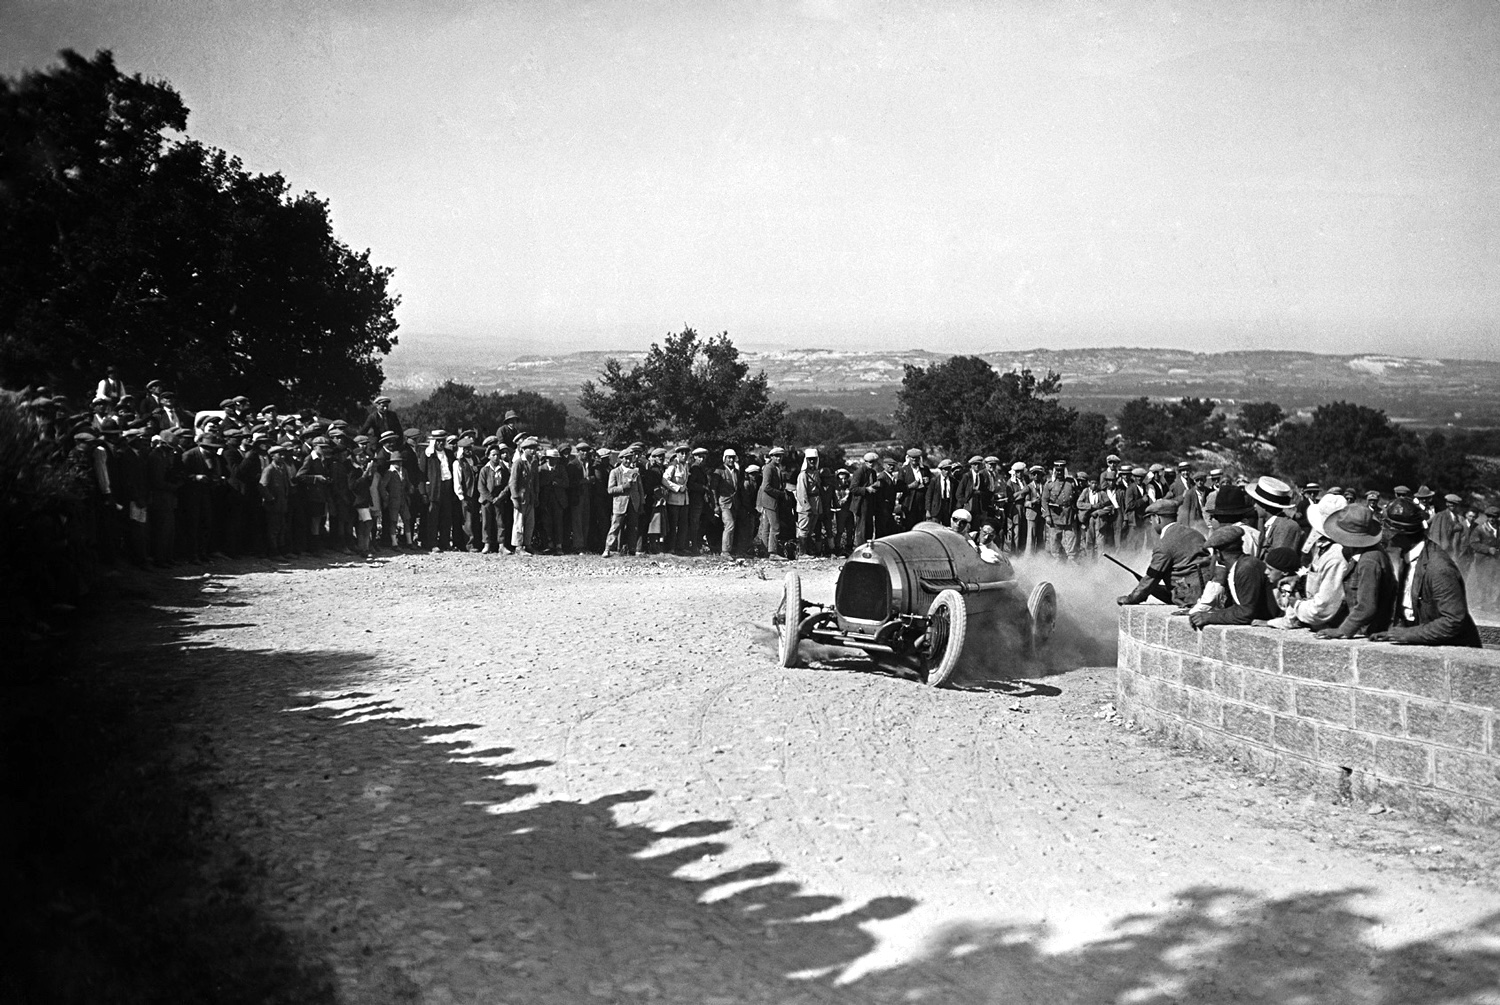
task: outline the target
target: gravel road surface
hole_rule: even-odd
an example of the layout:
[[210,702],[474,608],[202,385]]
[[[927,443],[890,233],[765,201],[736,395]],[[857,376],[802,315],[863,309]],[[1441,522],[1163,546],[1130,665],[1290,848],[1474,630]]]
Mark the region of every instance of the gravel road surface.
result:
[[[177,678],[186,694],[181,760],[214,796],[217,816],[255,871],[254,900],[330,973],[344,1002],[1107,1002],[1500,1002],[1500,857],[1493,832],[1332,805],[1224,762],[1165,747],[1110,716],[1113,686],[1112,657],[1114,613],[1081,585],[1058,581],[1061,602],[1094,637],[1064,639],[1051,673],[1000,665],[966,675],[963,688],[934,690],[843,652],[810,653],[807,669],[778,668],[769,624],[786,564],[407,554],[376,563],[232,564],[195,576],[141,578],[96,656],[110,667]],[[836,565],[800,562],[808,598],[830,600]]]

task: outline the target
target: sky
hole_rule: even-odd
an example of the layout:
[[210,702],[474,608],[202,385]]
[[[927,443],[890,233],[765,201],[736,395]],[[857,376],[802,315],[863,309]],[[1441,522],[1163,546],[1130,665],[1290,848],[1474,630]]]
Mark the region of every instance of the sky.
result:
[[1126,345],[1200,349],[1281,348],[1500,359],[1500,6],[1488,0],[1444,2],[922,2],[859,0],[469,3],[464,0],[0,0],[0,74],[46,65],[61,48],[113,50],[121,69],[172,82],[190,107],[189,133],[329,200],[338,236],[394,270],[403,340],[414,345],[461,339],[499,352],[640,347],[688,323],[702,332],[728,331],[737,343],[969,351]]

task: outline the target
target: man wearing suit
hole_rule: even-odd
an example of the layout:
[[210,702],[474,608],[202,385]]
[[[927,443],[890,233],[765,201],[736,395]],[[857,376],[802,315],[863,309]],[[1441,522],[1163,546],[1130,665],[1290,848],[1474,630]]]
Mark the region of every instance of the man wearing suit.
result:
[[958,476],[954,494],[954,508],[966,509],[970,513],[972,524],[976,527],[990,519],[993,515],[991,509],[991,487],[988,473],[984,466],[984,457],[975,454],[968,459],[967,470]]
[[742,509],[740,501],[741,487],[745,475],[740,466],[737,451],[731,448],[723,451],[721,465],[712,472],[709,479],[710,495],[717,507],[722,528],[720,554],[726,558],[739,555],[738,524],[749,515]]
[[206,432],[198,435],[195,447],[183,452],[182,461],[184,484],[180,497],[183,539],[188,558],[199,563],[207,560],[212,529],[212,514],[211,509],[213,492],[222,483],[224,475],[219,455],[219,441],[214,434]]
[[640,469],[637,465],[635,447],[631,446],[621,452],[619,463],[610,473],[608,480],[608,493],[611,498],[612,518],[603,556],[612,557],[618,554],[634,554],[636,549],[636,529],[645,501],[645,496]]
[[521,441],[512,464],[510,483],[510,494],[512,505],[512,525],[511,548],[531,556],[532,539],[539,488],[539,477],[537,457],[540,442],[534,437],[526,437]]
[[1202,530],[1207,527],[1202,498],[1199,492],[1190,462],[1184,461],[1179,463],[1177,477],[1167,494],[1179,503],[1178,523]]
[[385,432],[401,434],[403,426],[396,412],[390,408],[391,398],[382,395],[374,398],[373,408],[359,431],[377,441]]
[[1002,543],[1013,555],[1025,554],[1028,545],[1030,522],[1027,515],[1027,506],[1030,494],[1030,485],[1025,462],[1017,460],[1011,465],[1005,488],[1009,498],[1009,521],[1008,532]]
[[879,455],[872,451],[866,453],[861,461],[855,462],[848,489],[850,518],[853,526],[852,547],[858,547],[871,539],[876,535],[875,520],[875,509],[879,486],[877,466],[880,461]]
[[772,447],[768,452],[766,462],[762,470],[757,502],[761,521],[761,539],[769,557],[780,558],[779,545],[780,507],[786,496],[785,482],[780,460],[785,451],[780,447]]
[[874,497],[874,533],[877,538],[895,533],[898,529],[897,511],[901,478],[896,459],[891,456],[884,456],[881,462],[881,469],[876,477],[876,489]]
[[1480,647],[1481,643],[1477,628],[1468,608],[1463,580],[1456,565],[1445,550],[1431,545],[1424,525],[1426,513],[1412,501],[1400,497],[1384,509],[1383,522],[1388,534],[1388,548],[1398,566],[1396,599],[1389,629],[1372,633],[1371,640],[1410,645],[1435,645]]
[[1045,485],[1045,470],[1041,464],[1032,464],[1028,470],[1030,476],[1025,501],[1025,517],[1029,527],[1030,548],[1033,553],[1039,553],[1045,550],[1048,526],[1047,519],[1047,510],[1044,497]]
[[913,447],[906,450],[906,462],[900,467],[896,503],[896,522],[900,531],[908,530],[924,518],[926,493],[933,472],[927,466],[925,457],[919,448]]
[[1461,539],[1466,529],[1457,512],[1463,501],[1461,497],[1450,492],[1439,500],[1435,500],[1434,509],[1428,526],[1428,540],[1444,550],[1452,557],[1457,559],[1460,548]]
[[1078,546],[1076,501],[1078,489],[1076,483],[1066,473],[1066,461],[1057,459],[1054,463],[1052,476],[1043,489],[1043,504],[1045,513],[1047,550],[1053,557],[1064,560],[1074,557]]
[[422,463],[428,510],[424,530],[426,537],[424,545],[434,551],[447,550],[453,542],[457,497],[454,492],[456,436],[449,436],[444,429],[431,430],[428,448]]
[[952,459],[944,459],[938,466],[937,471],[927,482],[924,502],[926,519],[938,523],[943,526],[948,526],[955,506],[956,488],[953,471],[956,466]]

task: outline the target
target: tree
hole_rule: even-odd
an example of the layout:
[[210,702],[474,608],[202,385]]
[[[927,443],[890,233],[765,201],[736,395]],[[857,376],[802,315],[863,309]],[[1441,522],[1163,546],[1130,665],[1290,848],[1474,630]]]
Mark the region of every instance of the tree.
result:
[[441,428],[451,431],[474,429],[483,437],[492,434],[501,424],[507,411],[513,409],[522,416],[524,429],[539,436],[558,439],[565,435],[568,423],[568,410],[565,405],[531,391],[478,393],[474,387],[449,380],[437,387],[428,398],[401,411],[403,421],[422,430]]
[[[1070,458],[1080,446],[1075,440],[1078,411],[1061,406],[1056,399],[1061,389],[1061,377],[1050,371],[1040,379],[1029,368],[1000,374],[980,356],[956,356],[928,367],[906,365],[895,421],[910,442],[940,449],[954,456],[996,453],[1004,458]],[[1104,428],[1099,423],[1100,447]]]
[[14,385],[43,384],[81,397],[112,363],[136,386],[155,376],[175,385],[186,402],[202,406],[239,392],[283,406],[309,406],[330,414],[347,413],[376,393],[384,377],[378,358],[395,344],[397,297],[388,290],[392,273],[334,238],[327,203],[310,194],[292,195],[281,175],[248,174],[237,159],[183,136],[189,111],[169,84],[121,74],[107,50],[88,60],[69,49],[54,67],[0,82],[0,248],[0,380]]
[[1276,432],[1287,417],[1278,403],[1268,401],[1256,403],[1248,403],[1240,407],[1236,422],[1237,429],[1242,436],[1258,441],[1268,443],[1273,441]]
[[727,332],[702,340],[694,329],[685,326],[681,333],[667,335],[661,344],[653,343],[644,360],[626,371],[615,358],[607,359],[598,384],[588,380],[581,386],[580,403],[606,439],[616,442],[642,441],[649,444],[671,440],[737,444],[770,443],[775,439],[786,413],[786,402],[771,401],[764,371],[752,377]]
[[1225,417],[1216,411],[1219,402],[1207,398],[1185,397],[1173,402],[1155,403],[1143,396],[1128,402],[1123,406],[1118,421],[1119,432],[1128,449],[1154,460],[1168,460],[1183,457],[1190,449],[1216,446],[1225,437]]
[[1105,466],[1107,454],[1106,437],[1108,420],[1105,415],[1095,412],[1078,412],[1073,422],[1069,458],[1074,468],[1096,473]]
[[788,442],[805,445],[834,444],[875,441],[889,439],[891,435],[891,428],[878,420],[852,418],[836,408],[804,408],[787,413],[784,424],[784,437]]
[[1416,484],[1418,474],[1416,457],[1418,450],[1413,437],[1393,425],[1382,410],[1340,401],[1318,406],[1308,424],[1285,423],[1277,436],[1278,468],[1299,482],[1317,480],[1326,485],[1337,484],[1345,488],[1390,490],[1397,483]]

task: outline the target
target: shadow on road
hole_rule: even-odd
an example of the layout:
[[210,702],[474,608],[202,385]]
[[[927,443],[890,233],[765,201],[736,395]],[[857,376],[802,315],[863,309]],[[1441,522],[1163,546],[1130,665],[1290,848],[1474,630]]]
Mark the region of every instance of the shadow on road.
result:
[[1500,991],[1500,913],[1482,925],[1387,949],[1373,944],[1377,920],[1359,914],[1356,889],[1272,899],[1228,889],[1184,889],[1169,910],[1117,919],[1104,939],[1053,952],[1046,926],[951,924],[933,935],[915,961],[845,979],[877,944],[868,923],[899,921],[917,901],[895,896],[854,903],[802,886],[773,860],[715,873],[713,863],[730,839],[727,820],[688,820],[661,827],[622,822],[619,812],[653,793],[635,789],[592,800],[535,802],[525,771],[551,763],[524,741],[481,748],[463,739],[464,726],[420,721],[359,685],[372,652],[247,651],[200,641],[190,613],[163,611],[157,600],[182,609],[203,598],[193,583],[179,583],[103,620],[112,642],[70,673],[65,717],[24,716],[25,730],[8,734],[5,787],[11,844],[9,943],[29,950],[0,986],[6,1001],[439,1002],[1016,1002],[1376,1002],[1406,1005],[1474,1000]]

